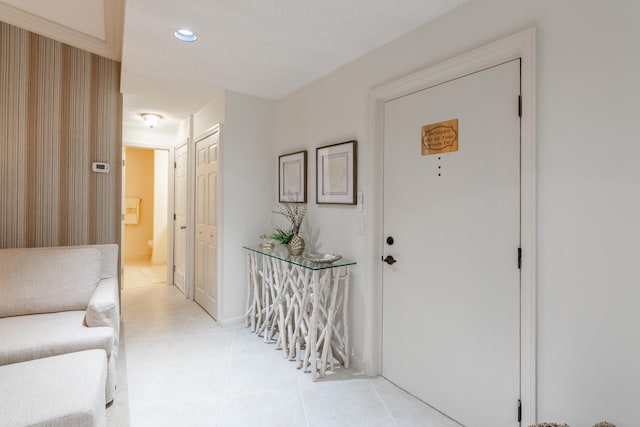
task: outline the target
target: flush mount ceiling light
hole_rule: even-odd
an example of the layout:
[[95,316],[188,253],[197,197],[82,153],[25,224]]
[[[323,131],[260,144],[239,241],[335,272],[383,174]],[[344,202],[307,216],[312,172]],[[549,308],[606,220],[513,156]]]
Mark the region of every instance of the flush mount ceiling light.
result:
[[159,124],[163,117],[161,115],[153,113],[142,113],[140,115],[146,125],[152,128],[158,125],[160,125]]
[[198,40],[198,35],[193,32],[189,30],[185,29],[180,29],[173,32],[173,36],[177,39],[184,42],[194,42]]

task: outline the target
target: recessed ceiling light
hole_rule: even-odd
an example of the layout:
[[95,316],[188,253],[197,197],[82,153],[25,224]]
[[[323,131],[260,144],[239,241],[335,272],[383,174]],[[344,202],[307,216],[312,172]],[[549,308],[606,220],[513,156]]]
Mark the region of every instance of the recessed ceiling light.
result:
[[189,30],[185,29],[180,29],[173,32],[173,36],[177,39],[184,42],[194,42],[198,40],[198,36],[193,32]]

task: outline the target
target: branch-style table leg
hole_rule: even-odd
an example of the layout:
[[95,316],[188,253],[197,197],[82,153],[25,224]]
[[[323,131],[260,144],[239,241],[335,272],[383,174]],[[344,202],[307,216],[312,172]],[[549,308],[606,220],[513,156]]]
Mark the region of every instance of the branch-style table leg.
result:
[[252,268],[251,263],[251,259],[254,253],[248,250],[246,254],[247,282],[247,299],[245,311],[245,327],[249,327],[251,324],[251,320],[253,317],[252,309],[253,307],[253,299],[256,296],[253,293],[251,277],[251,272]]
[[317,326],[320,300],[320,288],[319,284],[320,280],[320,272],[316,270],[317,271],[313,271],[311,287],[312,289],[312,309],[308,334],[309,336],[307,347],[307,351],[309,355],[308,359],[310,364],[312,375],[312,381],[316,381],[318,377],[317,355],[316,348],[318,325]]
[[273,326],[271,320],[273,308],[272,289],[272,276],[270,273],[270,259],[263,255],[262,264],[263,288],[262,286],[263,298],[264,298],[263,303],[265,315],[263,326],[263,338],[265,343],[268,343],[273,332]]
[[332,335],[334,324],[334,320],[336,309],[336,302],[338,293],[340,277],[338,273],[339,272],[333,273],[330,270],[326,273],[329,277],[327,282],[328,282],[330,289],[330,294],[329,296],[326,323],[326,331],[324,337],[324,341],[321,355],[320,378],[325,376],[332,339]]
[[295,267],[297,279],[296,282],[292,286],[294,294],[293,302],[294,314],[294,328],[292,336],[290,338],[290,343],[289,360],[299,360],[300,344],[303,339],[301,333],[303,326],[303,322],[307,322],[304,316],[307,311],[306,307],[308,303],[309,295],[309,285],[308,287],[309,270]]
[[350,270],[349,266],[345,266],[344,288],[343,291],[344,298],[343,299],[343,331],[344,341],[345,357],[344,364],[345,368],[349,368],[350,362],[350,356],[351,348],[350,350],[349,321],[349,315],[348,310],[349,296]]

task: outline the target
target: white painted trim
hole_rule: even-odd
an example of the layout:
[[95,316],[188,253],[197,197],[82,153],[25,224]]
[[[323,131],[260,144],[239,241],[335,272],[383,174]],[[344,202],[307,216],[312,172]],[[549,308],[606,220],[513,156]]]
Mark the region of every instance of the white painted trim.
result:
[[58,41],[99,55],[116,61],[121,62],[122,48],[122,36],[124,24],[124,0],[103,0],[104,10],[105,39],[100,38],[68,27],[8,4],[0,2],[0,15],[3,21],[15,26]]
[[521,150],[521,241],[522,251],[521,288],[521,397],[523,408],[522,426],[534,424],[537,418],[536,385],[536,179],[536,28],[530,28],[516,34],[372,89],[369,98],[369,137],[371,144],[367,160],[370,189],[370,200],[367,221],[372,227],[367,239],[368,252],[364,267],[368,278],[365,315],[365,372],[371,376],[380,375],[382,364],[382,266],[380,259],[382,254],[383,230],[382,216],[383,208],[383,110],[384,102],[429,87],[505,62],[518,58],[522,59],[521,83],[522,87]]
[[[172,262],[171,267],[171,283],[175,285],[173,267],[175,264],[175,220],[173,220],[172,227],[172,233],[173,237],[171,249],[171,258]],[[186,145],[187,147],[187,161],[188,163],[189,145],[190,138],[185,136],[172,150],[172,154],[173,162],[175,162],[175,152],[179,149]],[[171,185],[172,191],[172,202],[171,200],[172,212],[169,214],[171,219],[175,213],[175,191],[176,187],[175,182],[175,166],[172,173],[172,181]],[[187,277],[188,271],[188,260],[185,259],[184,291],[181,291],[186,299],[193,299],[193,297],[189,298],[188,293],[188,281]],[[189,212],[190,212],[188,196],[188,187],[185,203],[187,222],[188,223]],[[187,227],[185,247],[185,251],[187,251],[190,239],[189,230]],[[187,179],[188,181],[189,170],[187,164]]]
[[193,138],[195,143],[197,143],[209,136],[221,130],[221,124],[215,124],[203,132],[199,135]]
[[172,150],[175,146],[167,145],[150,143],[146,140],[135,140],[129,139],[123,140],[122,146],[130,148],[148,149],[155,150]]
[[[119,166],[121,171],[121,190],[120,194],[121,200],[121,213],[120,220],[121,224],[120,231],[120,261],[119,265],[120,269],[119,274],[119,284],[120,296],[122,291],[124,288],[124,273],[125,251],[125,230],[126,230],[124,221],[125,207],[124,201],[126,192],[126,166],[126,146],[121,146],[121,162]],[[122,304],[121,299],[119,304]]]
[[196,170],[196,153],[195,144],[193,136],[193,114],[188,117],[188,136],[186,139],[188,145],[187,150],[187,185],[186,208],[187,228],[186,249],[185,282],[185,297],[190,300],[194,300],[195,296],[195,284],[194,280],[195,274],[195,192]]
[[[221,302],[223,299],[223,288],[222,284],[224,267],[222,246],[224,229],[223,224],[224,219],[222,206],[223,194],[223,173],[224,155],[222,129],[222,124],[218,123],[210,127],[196,138],[194,138],[194,152],[197,143],[210,136],[218,133],[218,168],[217,187],[216,191],[217,197],[216,203],[217,227],[217,301],[217,314],[219,319],[216,319],[222,326],[235,324],[234,318],[226,321],[222,319],[223,308]],[[194,210],[194,231],[195,229],[195,195],[192,201]],[[196,164],[194,159],[194,180],[196,172]],[[192,298],[195,299],[195,287]],[[193,270],[195,275],[195,260]],[[195,247],[195,233],[194,235],[194,249]],[[241,320],[245,317],[241,317]]]
[[[141,144],[133,142],[123,142],[122,148],[123,152],[123,159],[125,159],[126,148],[137,148],[142,149],[167,151],[169,162],[167,166],[169,169],[168,174],[167,209],[167,245],[166,282],[167,286],[173,285],[174,244],[174,226],[173,219],[175,182],[174,183],[175,169],[172,167],[175,160],[175,148],[162,145],[148,144],[149,143]],[[124,215],[124,205],[126,184],[123,172],[122,182],[121,201],[121,263],[122,267],[121,276],[121,290],[124,284],[124,252],[125,230],[124,222],[122,215]],[[127,166],[123,166],[121,170],[125,171]]]
[[233,317],[229,319],[223,319],[217,320],[218,325],[222,327],[222,328],[226,328],[236,326],[244,323],[245,316],[243,315],[241,316]]
[[[224,285],[223,281],[224,275],[224,258],[225,254],[223,249],[224,239],[224,211],[223,207],[224,193],[224,158],[225,154],[224,145],[223,125],[219,123],[213,126],[218,133],[218,161],[217,198],[216,206],[217,212],[217,257],[218,255],[217,264],[218,312],[218,316],[222,317],[225,312],[223,304],[224,298]],[[240,322],[244,322],[244,315],[240,317]],[[225,322],[229,325],[233,318]]]
[[174,148],[169,146],[149,143],[141,144],[143,143],[129,142],[123,142],[122,147],[125,148],[130,148],[150,150],[170,151]]
[[167,193],[167,261],[166,282],[168,286],[172,286],[174,283],[174,275],[173,266],[175,263],[174,256],[175,220],[174,221],[175,206],[175,147],[172,147],[169,151],[169,166]]
[[106,53],[104,56],[122,63],[123,38],[124,28],[125,3],[124,0],[104,0],[105,27],[106,43],[105,49]]

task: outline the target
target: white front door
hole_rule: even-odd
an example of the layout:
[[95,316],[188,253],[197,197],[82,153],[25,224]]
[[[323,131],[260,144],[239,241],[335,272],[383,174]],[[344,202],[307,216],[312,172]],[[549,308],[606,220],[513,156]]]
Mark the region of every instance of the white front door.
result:
[[[475,427],[518,426],[517,415],[520,381],[520,273],[518,262],[520,235],[520,120],[518,112],[518,98],[520,94],[520,60],[516,60],[386,102],[384,109],[384,257],[392,256],[397,262],[383,266],[383,375],[392,382],[465,425]],[[432,152],[422,153],[423,127],[428,125]],[[455,138],[458,143],[458,151],[445,152]]]
[[175,211],[174,232],[174,283],[183,294],[185,294],[186,251],[187,233],[187,204],[186,200],[187,196],[187,145],[186,143],[175,149],[175,182],[174,207]]
[[217,194],[219,133],[217,132],[196,143],[196,237],[195,260],[195,299],[212,317],[218,319],[217,252]]

